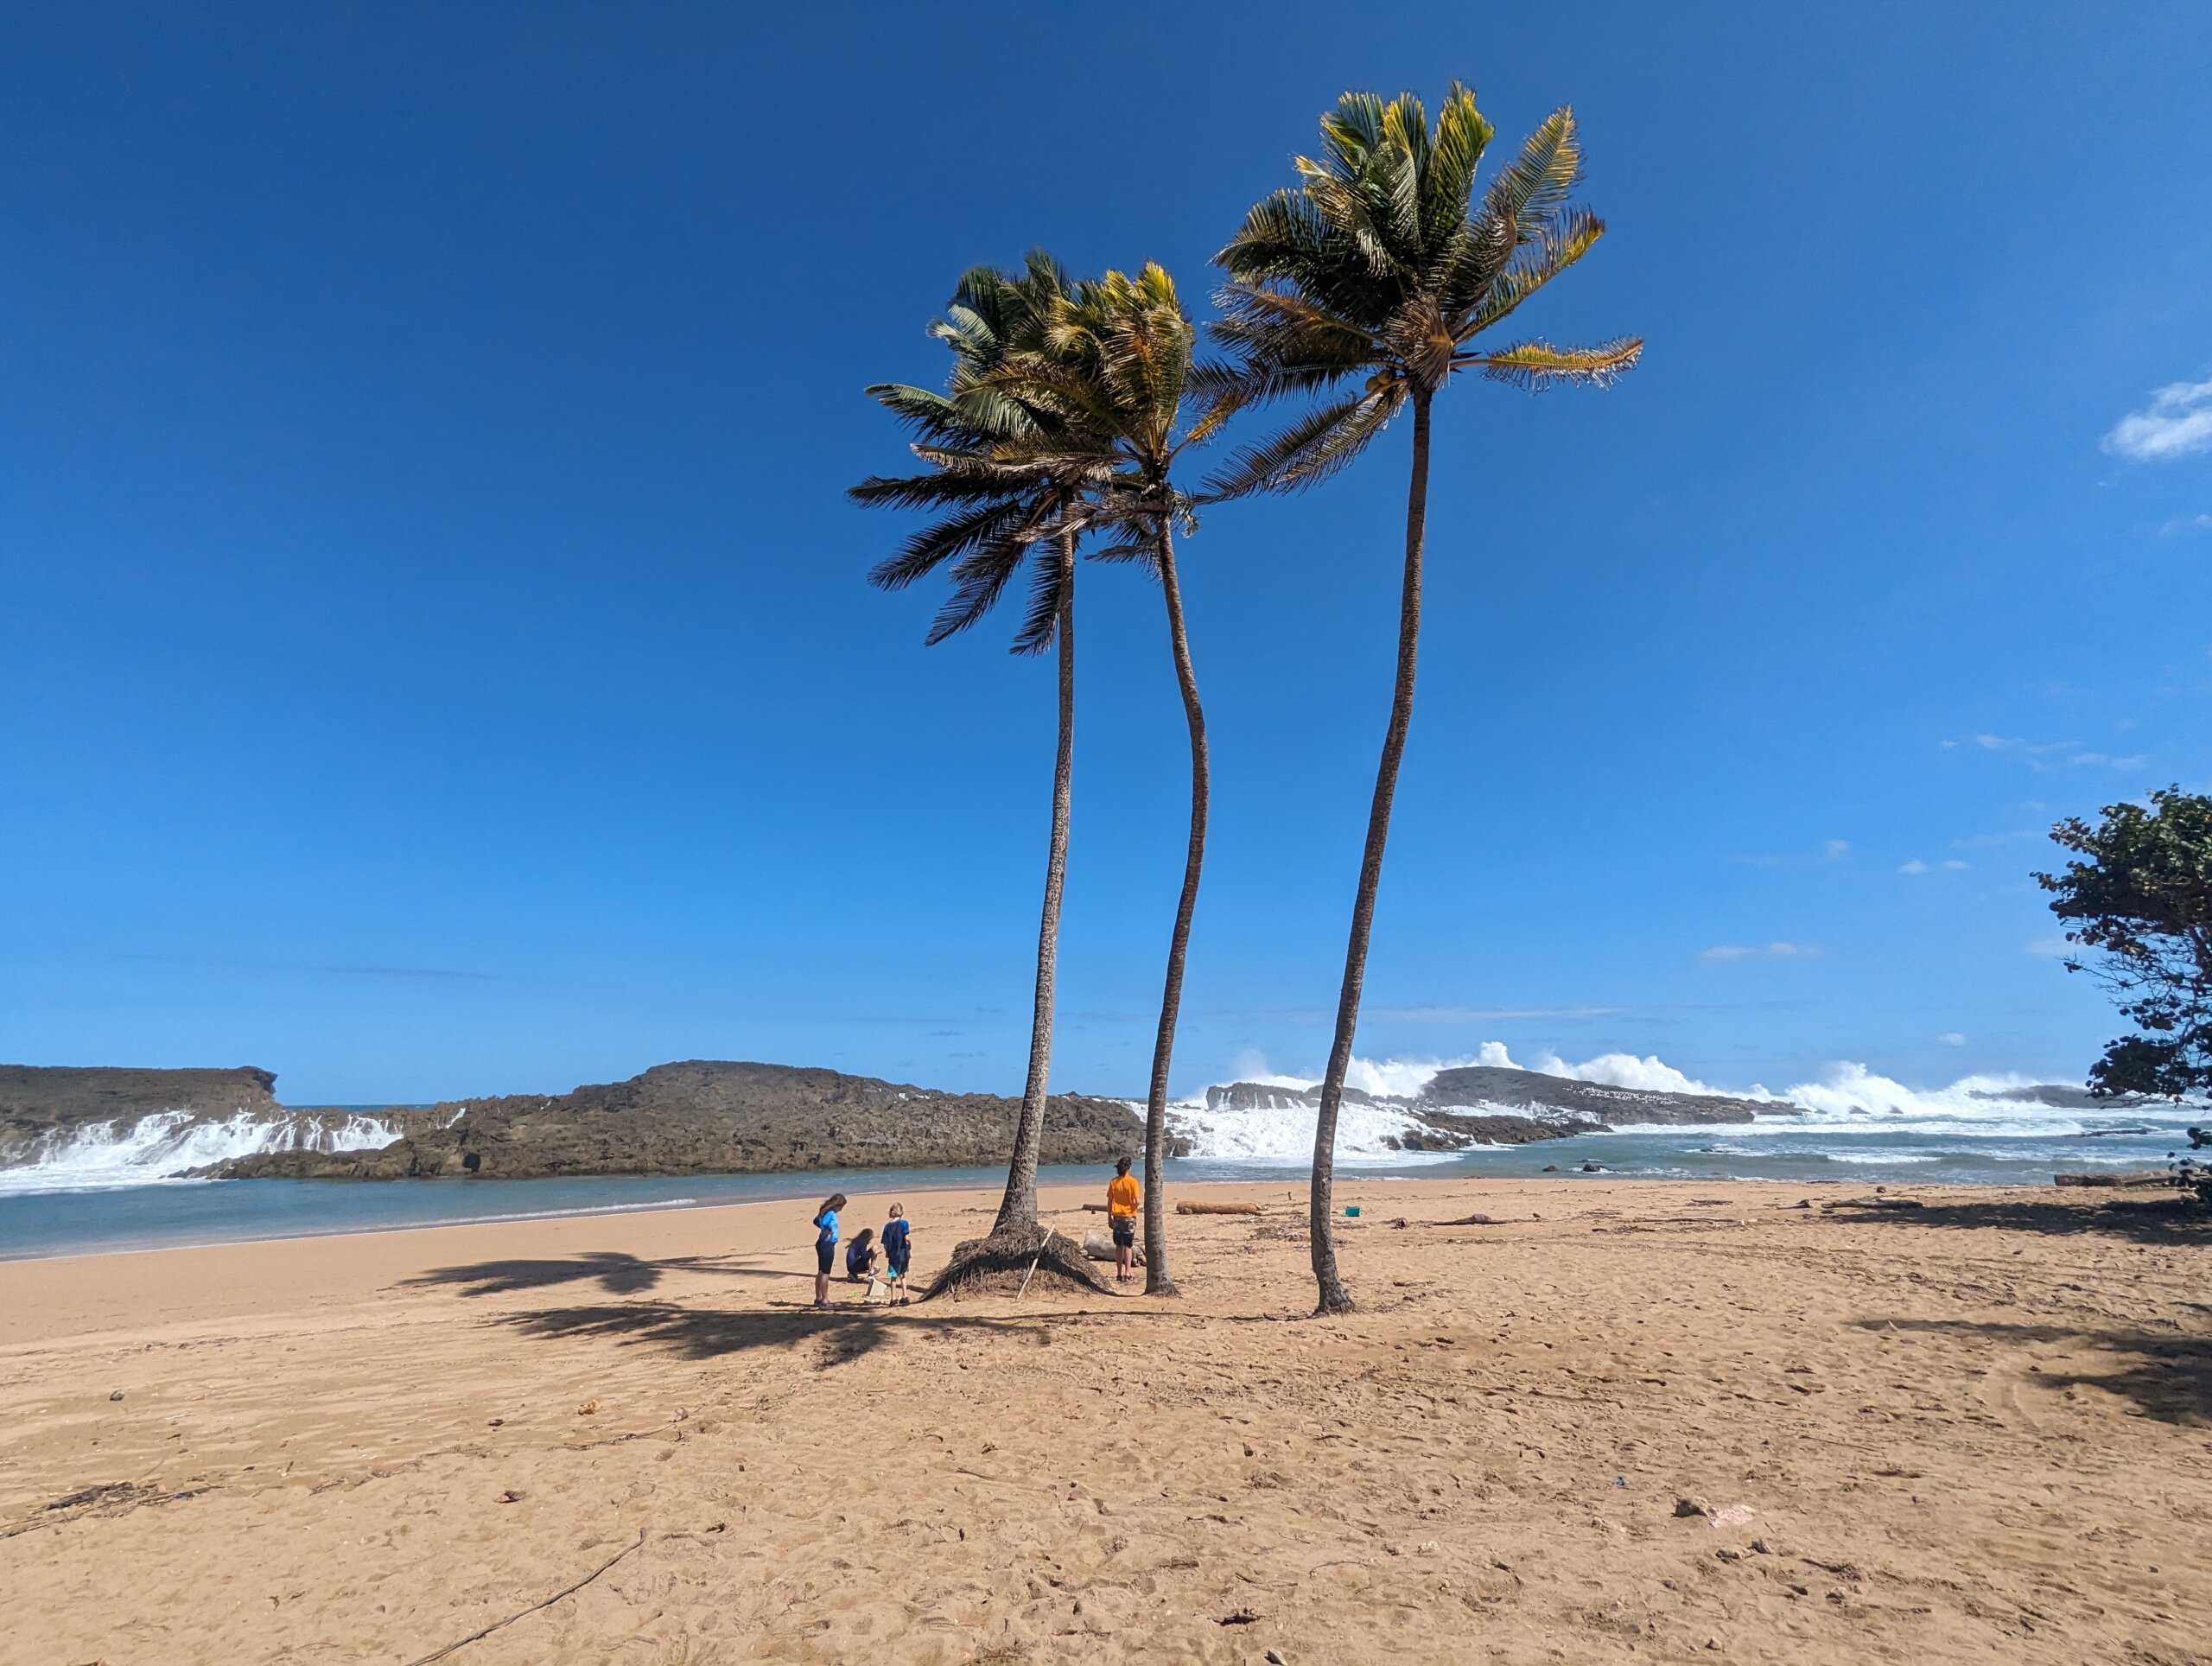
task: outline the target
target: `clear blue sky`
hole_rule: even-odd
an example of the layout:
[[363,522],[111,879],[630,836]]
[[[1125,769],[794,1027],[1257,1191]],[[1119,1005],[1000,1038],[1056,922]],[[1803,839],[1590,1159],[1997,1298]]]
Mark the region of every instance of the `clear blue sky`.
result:
[[[1472,83],[1507,144],[1560,101],[1578,106],[1607,239],[1530,321],[1559,339],[1647,335],[1644,366],[1605,394],[1456,386],[1440,405],[1423,677],[1370,973],[1363,1055],[1649,1052],[1711,1081],[1780,1084],[1847,1058],[1922,1084],[1990,1068],[2076,1078],[2116,1026],[2092,987],[2060,972],[2033,868],[2052,819],[2212,768],[2212,8],[2171,5],[1367,7],[1161,9],[803,7],[16,7],[0,53],[0,1059],[41,1063],[264,1064],[296,1103],[561,1089],[692,1055],[812,1062],[932,1084],[1019,1091],[1052,741],[1049,667],[1002,652],[1012,620],[925,651],[931,595],[878,595],[861,575],[902,529],[839,495],[903,453],[863,384],[941,375],[924,328],[963,265],[1046,245],[1079,271],[1161,259],[1203,307],[1214,251],[1343,90]],[[1213,512],[1186,552],[1189,614],[1216,757],[1215,831],[1192,952],[1178,1090],[1225,1078],[1249,1048],[1283,1070],[1321,1060],[1390,668],[1404,433],[1319,493]],[[1141,1088],[1179,861],[1186,766],[1156,593],[1129,569],[1085,575],[1078,761],[1056,1085]]]

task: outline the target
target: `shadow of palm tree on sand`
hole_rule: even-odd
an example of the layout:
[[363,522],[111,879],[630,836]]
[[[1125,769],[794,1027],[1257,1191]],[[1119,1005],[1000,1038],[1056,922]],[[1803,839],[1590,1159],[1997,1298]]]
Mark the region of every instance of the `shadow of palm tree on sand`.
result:
[[810,1343],[823,1345],[817,1369],[828,1369],[864,1358],[890,1342],[897,1332],[1011,1337],[1049,1346],[1054,1327],[1082,1315],[1002,1316],[842,1307],[828,1309],[697,1309],[668,1302],[637,1301],[520,1312],[500,1315],[495,1321],[539,1339],[605,1339],[672,1350],[689,1360],[709,1360],[758,1350],[787,1350]]
[[810,1274],[747,1265],[730,1256],[686,1256],[650,1261],[621,1252],[587,1252],[566,1258],[499,1260],[437,1269],[402,1281],[401,1288],[459,1287],[459,1294],[470,1297],[502,1295],[575,1282],[594,1281],[609,1295],[636,1295],[655,1288],[667,1272],[682,1272],[737,1277],[805,1278]]
[[1859,1328],[1980,1339],[2000,1345],[2086,1348],[2113,1356],[2117,1369],[2103,1372],[2038,1370],[2031,1379],[2048,1390],[2061,1391],[2077,1386],[2098,1389],[2126,1398],[2140,1415],[2175,1425],[2212,1425],[2212,1333],[2116,1328],[2086,1328],[2056,1323],[2024,1324],[1897,1318],[1854,1320]]

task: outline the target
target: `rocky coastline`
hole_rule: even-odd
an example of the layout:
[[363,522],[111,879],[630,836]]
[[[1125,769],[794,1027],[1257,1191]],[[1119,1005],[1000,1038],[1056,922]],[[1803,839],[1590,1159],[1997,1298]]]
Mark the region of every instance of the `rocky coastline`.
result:
[[[200,1172],[210,1179],[277,1178],[367,1180],[430,1178],[522,1179],[586,1175],[785,1173],[819,1169],[974,1167],[1003,1163],[1012,1142],[1020,1100],[992,1095],[952,1093],[825,1070],[747,1062],[688,1061],[657,1066],[623,1082],[581,1087],[563,1096],[512,1096],[454,1102],[429,1108],[422,1129],[379,1148],[344,1152],[281,1151],[236,1158]],[[1040,1154],[1044,1163],[1103,1163],[1141,1148],[1142,1123],[1123,1100],[1058,1094],[1049,1099]]]

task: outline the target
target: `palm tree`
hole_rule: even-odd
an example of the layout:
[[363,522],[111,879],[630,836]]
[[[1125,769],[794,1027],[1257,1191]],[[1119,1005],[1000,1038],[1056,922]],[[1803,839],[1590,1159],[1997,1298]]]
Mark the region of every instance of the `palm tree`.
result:
[[1243,450],[1211,486],[1218,493],[1304,488],[1344,468],[1408,404],[1413,434],[1395,693],[1373,795],[1332,1041],[1319,1105],[1310,1203],[1312,1259],[1321,1313],[1348,1312],[1353,1305],[1338,1274],[1331,1220],[1335,1131],[1353,1043],[1392,801],[1411,711],[1418,642],[1433,397],[1455,373],[1470,369],[1534,390],[1564,381],[1603,385],[1635,365],[1643,344],[1633,337],[1589,348],[1558,348],[1537,339],[1493,350],[1475,343],[1597,242],[1603,223],[1567,200],[1580,175],[1580,155],[1571,109],[1548,117],[1475,207],[1471,199],[1480,159],[1493,131],[1466,86],[1453,83],[1432,133],[1420,100],[1347,92],[1322,120],[1323,156],[1295,161],[1301,183],[1257,203],[1217,261],[1228,275],[1214,335],[1235,357],[1226,384],[1246,400],[1314,395],[1316,405],[1273,438]]
[[861,503],[925,509],[938,517],[870,572],[871,582],[886,589],[904,588],[949,563],[953,589],[925,639],[933,645],[971,626],[993,607],[1019,569],[1031,567],[1029,608],[1014,644],[1014,652],[1031,655],[1058,645],[1058,727],[1050,839],[1039,931],[1027,1073],[1006,1187],[992,1236],[1036,1228],[1036,1180],[1052,1040],[1057,948],[1071,811],[1074,695],[1074,574],[1084,469],[1052,410],[1024,397],[1013,364],[1039,359],[1053,309],[1074,293],[1066,275],[1048,255],[1033,251],[1020,275],[978,266],[963,276],[946,315],[930,328],[952,348],[954,363],[946,393],[887,383],[867,390],[906,423],[926,472],[902,477],[873,476],[849,491]]
[[1091,553],[1102,559],[1139,560],[1159,579],[1166,605],[1171,652],[1188,730],[1192,774],[1190,823],[1184,876],[1173,930],[1147,1094],[1144,1168],[1147,1294],[1177,1294],[1169,1264],[1163,1182],[1168,1082],[1191,930],[1204,860],[1210,779],[1205,727],[1188,644],[1173,535],[1193,525],[1191,500],[1174,484],[1172,470],[1184,449],[1208,440],[1233,410],[1234,398],[1219,396],[1193,415],[1185,410],[1192,394],[1194,331],[1165,269],[1148,263],[1134,278],[1118,270],[1080,284],[1074,297],[1056,302],[1043,352],[1014,373],[1062,418],[1056,439],[1070,475],[1088,468],[1088,524],[1120,539]]

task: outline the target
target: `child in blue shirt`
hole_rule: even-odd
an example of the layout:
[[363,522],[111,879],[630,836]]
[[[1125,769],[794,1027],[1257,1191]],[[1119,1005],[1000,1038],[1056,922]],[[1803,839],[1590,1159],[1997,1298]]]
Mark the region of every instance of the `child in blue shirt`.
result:
[[884,1257],[886,1279],[889,1288],[887,1301],[902,1303],[909,1300],[906,1278],[911,1259],[910,1225],[904,1217],[903,1205],[895,1202],[889,1207],[889,1218],[880,1238]]
[[844,1193],[837,1192],[825,1200],[811,1223],[817,1230],[817,1267],[814,1307],[825,1309],[830,1307],[829,1288],[839,1234],[838,1211],[845,1206],[848,1200]]

